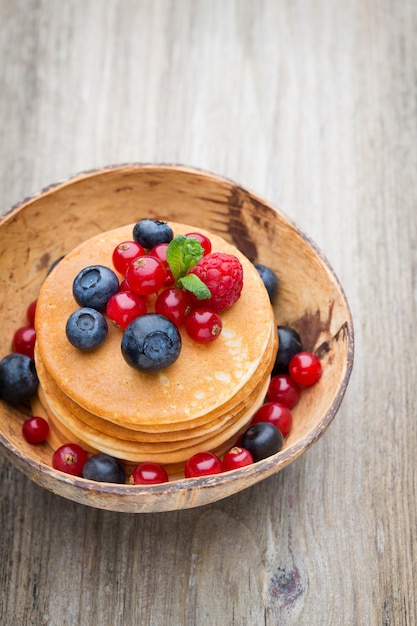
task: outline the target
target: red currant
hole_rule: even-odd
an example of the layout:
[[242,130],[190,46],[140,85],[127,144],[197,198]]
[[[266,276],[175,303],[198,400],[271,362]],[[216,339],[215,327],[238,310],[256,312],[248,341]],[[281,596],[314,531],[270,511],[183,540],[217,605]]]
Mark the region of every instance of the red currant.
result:
[[18,329],[15,333],[13,339],[13,351],[27,356],[32,359],[34,359],[34,351],[36,339],[36,332],[34,326],[26,326]]
[[45,441],[49,433],[49,426],[47,421],[43,418],[34,416],[35,417],[30,417],[25,420],[22,426],[22,433],[26,441],[31,444],[36,444],[41,443]]
[[132,290],[140,295],[149,295],[158,292],[164,286],[166,278],[166,271],[163,262],[152,256],[147,255],[139,257],[130,264],[126,273],[126,278]]
[[82,472],[84,465],[87,460],[87,453],[82,447],[74,443],[67,443],[58,448],[54,453],[52,459],[52,465],[54,469],[76,476],[80,476]]
[[226,452],[223,458],[223,471],[227,471],[235,469],[249,465],[253,463],[253,458],[251,453],[246,449],[236,446]]
[[158,296],[155,303],[155,312],[163,315],[169,319],[178,326],[184,322],[186,317],[190,312],[192,307],[192,301],[189,292],[173,287],[171,287],[161,292]]
[[129,291],[123,291],[117,293],[110,298],[107,304],[106,311],[107,315],[113,322],[123,330],[137,317],[146,313],[147,311],[147,305],[145,297]]
[[167,473],[164,467],[156,463],[148,462],[144,462],[135,467],[132,473],[132,479],[134,484],[139,484],[143,485],[150,484],[158,484],[168,482],[169,478]]
[[113,264],[115,268],[120,274],[125,275],[128,267],[132,261],[133,261],[137,258],[146,254],[145,249],[138,243],[134,241],[127,241],[121,243],[114,249],[112,257]]
[[314,354],[310,352],[299,352],[291,358],[289,365],[289,373],[293,380],[300,385],[307,386],[311,386],[317,383],[322,374],[322,367],[319,358]]
[[29,323],[30,326],[34,326],[35,315],[36,311],[37,300],[36,300],[32,302],[31,302],[27,309],[26,313],[27,319]]
[[119,289],[120,292],[127,291],[131,291],[131,289],[128,282],[125,277],[120,284]]
[[160,243],[155,246],[149,250],[148,254],[157,258],[162,261],[165,267],[166,271],[166,275],[165,286],[168,287],[175,285],[175,280],[168,263],[166,259],[166,254],[169,243]]
[[185,236],[190,237],[195,239],[199,242],[203,249],[204,253],[203,255],[205,256],[210,253],[212,249],[212,245],[210,239],[204,235],[200,233],[194,232],[196,233],[189,233]]
[[203,308],[199,308],[191,311],[191,312],[185,319],[185,327],[188,334],[193,340],[202,343],[207,343],[216,339],[222,331],[222,321],[220,316],[212,310]]
[[267,394],[268,401],[281,403],[291,409],[298,401],[301,391],[297,383],[287,374],[280,374],[271,378]]
[[185,477],[187,478],[204,476],[221,473],[223,469],[222,461],[215,454],[208,452],[201,452],[194,455],[188,459],[185,465],[184,472]]
[[266,422],[272,423],[274,425],[279,429],[284,437],[288,435],[292,427],[292,414],[289,408],[283,404],[276,402],[267,402],[259,408],[253,416],[251,423]]

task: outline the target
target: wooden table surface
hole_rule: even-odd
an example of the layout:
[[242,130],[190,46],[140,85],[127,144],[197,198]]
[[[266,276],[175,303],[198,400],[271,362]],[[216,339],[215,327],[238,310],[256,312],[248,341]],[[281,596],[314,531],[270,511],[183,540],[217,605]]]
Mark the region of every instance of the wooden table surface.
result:
[[417,531],[416,527],[417,373],[415,326],[417,319],[417,3],[413,0],[175,0],[0,0],[0,212],[46,185],[86,169],[124,162],[180,163],[200,167],[231,178],[265,197],[298,223],[324,251],[345,288],[355,323],[356,351],[354,371],[343,405],[327,433],[304,455],[276,476],[217,504],[180,512],[134,515],[90,509],[46,492],[23,476],[3,458],[0,462],[0,623],[8,625],[226,626],[416,624]]

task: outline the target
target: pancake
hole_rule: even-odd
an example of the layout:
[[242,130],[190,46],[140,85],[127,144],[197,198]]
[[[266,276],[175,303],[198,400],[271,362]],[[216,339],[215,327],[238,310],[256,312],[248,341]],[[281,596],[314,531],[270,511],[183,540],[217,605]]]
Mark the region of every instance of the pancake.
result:
[[144,461],[151,461],[164,464],[170,464],[184,462],[191,456],[197,452],[215,449],[231,440],[235,440],[242,429],[250,419],[253,414],[263,402],[267,390],[268,384],[261,389],[255,402],[235,419],[227,423],[227,428],[218,430],[212,435],[200,437],[195,440],[180,442],[172,449],[172,444],[151,443],[143,444],[132,441],[121,440],[104,434],[99,431],[73,420],[70,430],[62,424],[56,414],[47,403],[47,398],[40,392],[39,396],[42,406],[46,408],[49,423],[53,423],[57,431],[64,434],[67,438],[75,435],[76,441],[88,449],[96,449],[107,453],[120,459],[136,463]]
[[[108,336],[101,346],[90,353],[81,353],[68,342],[65,332],[66,320],[77,307],[72,294],[72,282],[77,273],[86,266],[97,264],[112,266],[111,257],[114,249],[121,241],[132,240],[132,224],[99,235],[77,247],[60,262],[45,280],[38,299],[36,319],[37,349],[47,372],[65,394],[86,410],[105,419],[131,424],[140,429],[142,424],[174,424],[190,422],[219,410],[255,377],[271,338],[272,328],[276,326],[267,292],[255,268],[236,248],[217,236],[199,229],[210,238],[214,251],[221,251],[238,257],[244,269],[244,285],[241,296],[233,306],[222,314],[223,332],[212,344],[196,344],[182,331],[182,351],[176,362],[168,368],[155,374],[144,374],[133,369],[124,361],[120,348],[122,332],[110,323]],[[175,234],[195,231],[195,227],[170,223]]]
[[[99,235],[83,243],[63,258],[45,280],[38,298],[35,325],[37,335],[35,358],[40,385],[33,408],[47,417],[50,425],[49,443],[54,448],[68,441],[81,444],[88,452],[104,452],[122,460],[129,467],[146,460],[164,464],[171,478],[181,475],[184,462],[195,453],[210,450],[220,456],[233,445],[265,398],[277,350],[278,340],[274,315],[266,289],[255,267],[233,246],[217,236],[200,229],[211,241],[213,250],[235,255],[243,265],[244,283],[240,298],[232,307],[222,313],[223,331],[215,341],[206,345],[194,342],[180,326],[182,348],[178,360],[162,371],[152,374],[139,372],[128,365],[121,354],[122,331],[111,323],[104,343],[93,351],[83,352],[73,347],[67,339],[65,330],[67,319],[78,307],[72,295],[73,280],[80,270],[89,265],[104,265],[112,268],[112,252],[120,242],[134,239],[132,224]],[[196,231],[195,227],[170,223],[175,235]],[[149,312],[153,310],[154,295],[148,298]]]
[[84,441],[76,437],[73,432],[65,429],[62,429],[56,425],[52,415],[50,413],[41,402],[37,393],[31,399],[31,404],[32,414],[35,416],[44,418],[48,422],[49,430],[47,441],[51,448],[55,450],[64,444],[69,442],[78,444],[88,452],[94,454],[98,452],[98,450],[90,446]]
[[230,423],[239,417],[254,402],[270,377],[266,375],[252,393],[247,395],[245,403],[240,403],[219,417],[206,423],[197,425],[184,430],[151,431],[133,430],[105,420],[86,411],[66,396],[48,376],[39,360],[37,366],[38,376],[41,383],[40,390],[41,399],[44,405],[49,407],[59,422],[71,429],[78,430],[83,427],[88,427],[117,439],[142,443],[150,442],[154,444],[199,439],[221,429],[226,422]]

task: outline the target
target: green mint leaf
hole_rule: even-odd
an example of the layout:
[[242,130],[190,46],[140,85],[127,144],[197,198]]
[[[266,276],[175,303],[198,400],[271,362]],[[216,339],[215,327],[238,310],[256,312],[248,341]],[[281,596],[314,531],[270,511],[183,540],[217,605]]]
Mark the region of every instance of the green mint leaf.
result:
[[188,274],[183,276],[179,281],[182,287],[191,292],[195,295],[198,300],[203,300],[211,297],[211,293],[209,289],[203,282],[199,277],[194,274]]
[[195,239],[181,235],[176,235],[169,244],[167,249],[166,258],[176,282],[181,278],[187,274],[188,270],[198,263],[199,260],[203,257],[204,251],[200,243]]

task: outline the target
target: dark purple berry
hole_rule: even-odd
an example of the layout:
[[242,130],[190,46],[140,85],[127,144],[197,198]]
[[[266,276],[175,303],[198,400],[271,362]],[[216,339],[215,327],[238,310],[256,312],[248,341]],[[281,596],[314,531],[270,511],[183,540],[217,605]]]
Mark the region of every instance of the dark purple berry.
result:
[[99,265],[85,267],[79,272],[73,282],[73,296],[80,307],[89,307],[101,311],[105,311],[108,300],[119,291],[119,281],[117,275],[110,268]]
[[122,353],[124,358],[128,364],[139,371],[152,373],[163,369],[175,362],[181,352],[181,336],[176,325],[164,316],[156,313],[149,313],[140,316],[130,323],[124,332],[121,345]]
[[250,426],[243,435],[240,443],[240,447],[247,449],[252,455],[255,462],[268,457],[280,451],[283,445],[283,437],[281,431],[274,425],[268,422],[259,422]]
[[90,350],[95,348],[102,344],[106,337],[108,332],[108,326],[105,318],[100,312],[92,308],[84,307],[75,311],[68,319],[66,326],[66,335],[70,343],[75,347],[81,350]]
[[276,294],[278,290],[278,279],[276,275],[271,268],[259,263],[255,262],[253,264],[257,270],[264,284],[269,296],[270,300],[272,301]]
[[136,223],[133,229],[133,237],[135,241],[145,248],[150,249],[159,244],[168,243],[173,239],[173,229],[165,222],[147,218]]
[[125,483],[126,477],[124,466],[121,461],[111,456],[104,453],[100,453],[92,456],[85,462],[82,472],[82,477],[88,479],[100,482],[117,483]]
[[279,342],[278,350],[274,367],[272,372],[272,376],[280,374],[288,374],[288,369],[289,363],[292,357],[303,350],[300,335],[293,329],[286,326],[277,326]]
[[0,362],[0,398],[13,405],[26,404],[37,390],[38,386],[38,378],[34,361],[24,354],[12,353],[3,358]]

